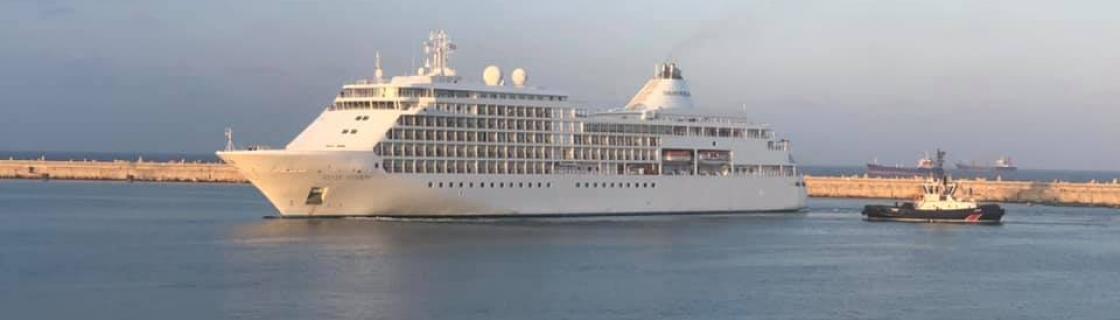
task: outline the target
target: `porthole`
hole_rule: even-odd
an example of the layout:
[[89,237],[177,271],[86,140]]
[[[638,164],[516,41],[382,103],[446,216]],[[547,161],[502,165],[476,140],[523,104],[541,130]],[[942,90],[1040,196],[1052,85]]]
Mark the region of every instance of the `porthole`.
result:
[[459,186],[461,189],[464,185],[464,183],[462,182],[461,183],[460,181]]
[[351,129],[350,133],[353,134],[355,134],[359,131],[356,129]]
[[438,187],[441,188],[443,188],[443,184],[441,181],[439,184],[438,182]]
[[349,133],[349,129],[343,129],[341,133],[343,134],[347,134]]
[[428,182],[428,188],[432,188],[433,187],[433,183],[432,182]]

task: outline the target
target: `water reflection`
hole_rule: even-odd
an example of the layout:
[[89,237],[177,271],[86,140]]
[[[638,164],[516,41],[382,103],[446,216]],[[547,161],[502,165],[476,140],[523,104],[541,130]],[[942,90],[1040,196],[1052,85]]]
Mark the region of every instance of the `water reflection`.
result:
[[[811,212],[798,214],[502,220],[405,221],[364,219],[305,220],[264,219],[240,225],[230,233],[226,261],[231,279],[243,285],[223,291],[227,314],[259,318],[287,317],[404,319],[419,318],[483,319],[596,318],[676,318],[737,319],[745,316],[794,318],[841,314],[875,318],[939,318],[952,315],[1022,315],[1022,293],[1067,286],[1069,291],[1102,280],[1120,255],[1120,248],[1085,245],[1116,237],[1109,230],[1115,223],[1104,223],[1105,228],[1085,228],[1084,223],[1107,221],[1090,208],[1075,215],[1053,209],[1010,205],[1007,225],[983,225],[864,222],[857,213],[863,201],[819,200]],[[1000,300],[1006,306],[995,312],[967,307],[979,298]],[[1073,295],[1047,295],[1050,305],[1032,312],[1051,310],[1059,303],[1074,303]],[[900,301],[923,299],[937,304],[915,306]],[[1075,266],[1079,273],[1065,272]]]
[[[758,263],[742,260],[699,240],[704,236],[721,235],[727,245],[740,246],[735,239],[754,228],[763,236],[776,225],[789,223],[804,215],[775,215],[502,220],[496,221],[389,221],[362,219],[298,220],[268,219],[242,226],[232,231],[231,240],[236,252],[227,257],[231,269],[257,270],[260,274],[238,276],[257,279],[248,286],[229,292],[227,307],[237,314],[271,314],[275,309],[308,312],[304,317],[368,317],[374,309],[378,318],[399,319],[436,317],[489,319],[498,311],[506,318],[534,318],[546,310],[564,314],[567,303],[589,303],[586,307],[626,310],[652,300],[675,299],[675,280],[658,278],[660,274],[686,272],[691,268],[717,270],[736,265],[746,268],[760,268]],[[296,309],[275,304],[260,304],[264,302],[288,301],[306,306]]]

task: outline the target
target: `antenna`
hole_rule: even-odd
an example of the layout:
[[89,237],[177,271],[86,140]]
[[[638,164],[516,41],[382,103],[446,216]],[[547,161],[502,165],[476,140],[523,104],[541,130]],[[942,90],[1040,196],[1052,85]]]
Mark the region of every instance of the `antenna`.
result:
[[[413,51],[412,56],[412,58],[409,63],[409,69],[411,73],[411,70],[417,69],[417,58],[416,51]],[[421,68],[421,72],[418,72],[417,75],[419,75],[423,74],[423,70]]]
[[227,142],[225,147],[225,151],[235,151],[236,147],[235,147],[232,128],[228,127],[226,128],[225,129],[225,135]]
[[383,72],[381,64],[381,58],[380,53],[378,50],[375,55],[375,67],[374,78],[377,83],[382,83],[384,82],[383,77]]
[[454,70],[450,68],[448,61],[451,52],[455,50],[456,46],[450,41],[446,32],[442,30],[430,32],[429,40],[424,42],[423,47],[425,55],[426,53],[424,69],[426,75],[433,75],[454,76]]

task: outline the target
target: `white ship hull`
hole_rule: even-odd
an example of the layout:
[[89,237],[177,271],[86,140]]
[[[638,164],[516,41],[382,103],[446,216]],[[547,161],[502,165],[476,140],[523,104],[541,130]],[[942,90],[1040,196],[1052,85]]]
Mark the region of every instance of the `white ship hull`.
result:
[[[276,208],[282,217],[388,216],[396,217],[517,216],[562,216],[764,212],[795,211],[805,208],[806,195],[799,176],[734,176],[606,175],[551,175],[407,174],[387,174],[377,167],[381,160],[372,152],[311,151],[303,152],[276,150],[218,152],[222,159],[236,166],[265,196]],[[322,189],[321,204],[308,204],[310,188]]]

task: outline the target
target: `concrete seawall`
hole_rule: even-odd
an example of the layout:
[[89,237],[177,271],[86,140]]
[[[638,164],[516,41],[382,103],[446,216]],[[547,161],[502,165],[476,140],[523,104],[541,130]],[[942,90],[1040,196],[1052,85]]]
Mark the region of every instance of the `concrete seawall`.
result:
[[0,160],[0,178],[17,179],[51,179],[74,180],[135,181],[166,182],[202,182],[225,183],[242,183],[247,182],[234,167],[218,163],[153,162],[136,162],[120,161],[106,162],[82,161],[4,160]]
[[[83,161],[0,160],[0,179],[39,179],[168,182],[247,183],[234,167],[218,163],[159,162],[137,162],[121,161],[105,162]],[[1120,207],[1120,182],[1094,183],[964,180],[957,180],[960,184],[959,196],[987,202],[1015,202],[1068,205]],[[805,179],[810,197],[845,198],[913,199],[919,196],[921,180],[854,177],[830,177],[808,176]]]
[[[1120,184],[1114,181],[1106,183],[1091,182],[1085,183],[975,180],[955,180],[959,183],[958,197],[985,202],[1013,202],[1064,205],[1120,207]],[[901,179],[854,177],[819,177],[811,176],[805,178],[809,194],[813,197],[844,198],[916,199],[920,194],[921,179]]]

